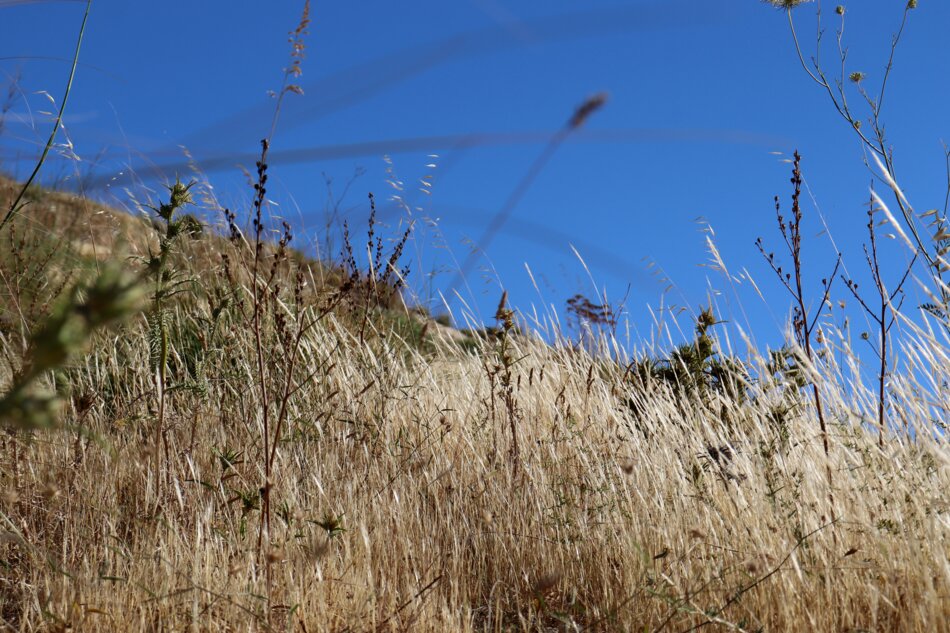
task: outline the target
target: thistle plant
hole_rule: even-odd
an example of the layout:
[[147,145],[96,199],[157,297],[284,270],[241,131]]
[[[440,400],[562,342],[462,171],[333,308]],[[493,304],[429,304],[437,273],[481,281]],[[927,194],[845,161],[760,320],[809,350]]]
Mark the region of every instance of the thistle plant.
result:
[[184,185],[177,178],[175,183],[169,187],[169,201],[151,209],[156,213],[160,231],[158,253],[151,253],[147,261],[147,273],[153,285],[152,304],[148,315],[150,360],[155,383],[158,413],[154,431],[153,448],[155,460],[156,493],[160,490],[161,478],[161,447],[165,424],[166,398],[168,387],[169,328],[170,320],[167,303],[174,297],[184,291],[193,280],[189,277],[183,277],[180,272],[170,265],[170,258],[178,241],[184,236],[196,237],[202,233],[201,223],[193,216],[186,214],[177,215],[180,209],[194,202],[190,190],[195,182]]
[[513,356],[511,347],[513,335],[516,330],[514,311],[507,305],[507,291],[502,293],[495,316],[497,324],[496,337],[493,354],[485,357],[485,367],[491,388],[491,410],[494,419],[496,393],[500,395],[505,409],[511,435],[511,447],[509,453],[514,473],[518,471],[520,462],[520,450],[518,438],[518,422],[520,418],[519,408],[514,394],[513,367],[520,360]]
[[[691,341],[678,346],[664,358],[648,358],[632,363],[624,374],[625,379],[632,379],[636,388],[642,389],[650,381],[666,384],[677,394],[678,404],[697,399],[708,404],[714,401],[717,395],[727,396],[732,402],[743,403],[745,396],[744,387],[750,382],[750,372],[740,360],[720,353],[716,348],[715,342],[710,334],[712,328],[723,323],[716,317],[711,306],[701,309],[696,318],[695,338]],[[640,408],[635,399],[630,399],[631,406],[635,411]]]
[[0,400],[0,424],[26,429],[54,427],[57,423],[58,397],[54,394],[35,390],[35,383],[44,375],[63,366],[71,357],[85,349],[95,331],[136,313],[141,307],[145,289],[138,278],[129,276],[116,266],[106,268],[90,285],[78,284],[70,290],[65,300],[33,334],[24,363],[9,390]]

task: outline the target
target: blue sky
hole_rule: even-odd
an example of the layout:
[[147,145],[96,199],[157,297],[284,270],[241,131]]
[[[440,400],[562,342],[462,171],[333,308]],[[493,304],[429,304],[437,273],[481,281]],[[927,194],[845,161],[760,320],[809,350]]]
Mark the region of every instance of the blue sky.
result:
[[[757,236],[778,247],[772,196],[789,197],[789,156],[796,147],[804,156],[809,275],[817,282],[830,271],[834,257],[811,197],[818,204],[850,271],[862,280],[865,209],[870,179],[858,141],[797,63],[784,14],[756,0],[564,3],[475,0],[396,2],[314,2],[301,84],[304,96],[288,95],[273,145],[272,210],[297,226],[298,246],[319,243],[327,205],[326,177],[338,196],[357,172],[340,207],[358,235],[368,213],[366,194],[373,191],[392,236],[409,218],[417,222],[412,283],[422,301],[434,301],[493,215],[498,212],[550,138],[587,96],[605,90],[611,97],[604,108],[557,150],[460,290],[470,305],[488,320],[503,286],[524,313],[550,304],[562,312],[567,296],[605,291],[612,302],[625,297],[631,320],[644,333],[650,326],[646,305],[701,306],[712,290],[723,290],[722,316],[750,325],[762,340],[775,341],[789,304],[753,245]],[[99,186],[130,165],[143,182],[115,180],[112,189],[96,188],[89,195],[120,199],[119,185],[158,187],[157,173],[174,178],[185,146],[208,171],[220,200],[238,210],[246,209],[250,195],[236,162],[253,168],[253,156],[269,127],[273,104],[266,91],[278,88],[288,59],[287,33],[298,19],[303,2],[282,0],[269,3],[167,0],[161,3],[94,0],[65,124],[82,168]],[[945,105],[950,101],[950,56],[945,40],[950,3],[922,0],[909,21],[889,85],[885,113],[900,181],[916,209],[942,208],[948,182],[940,139],[950,139]],[[4,87],[17,76],[17,96],[0,139],[0,168],[22,175],[49,128],[43,90],[60,99],[85,3],[0,1],[0,80]],[[848,71],[863,71],[870,87],[878,86],[904,2],[847,2]],[[711,224],[720,253],[734,274],[748,268],[766,296],[764,303],[747,284],[740,284],[738,301],[721,275],[708,269],[703,222]],[[814,52],[814,3],[794,11],[806,54]],[[51,163],[48,178],[74,174],[75,162]],[[833,44],[833,3],[824,3],[828,45]],[[420,178],[432,174],[431,195],[418,194]],[[406,199],[412,216],[389,200],[394,193]],[[572,252],[572,243],[587,261],[590,276]],[[401,193],[388,184],[394,174],[405,185]],[[895,267],[905,255],[889,244]],[[529,265],[542,295],[534,287],[524,265]],[[659,268],[674,285],[659,281]],[[850,299],[841,285],[835,296]]]

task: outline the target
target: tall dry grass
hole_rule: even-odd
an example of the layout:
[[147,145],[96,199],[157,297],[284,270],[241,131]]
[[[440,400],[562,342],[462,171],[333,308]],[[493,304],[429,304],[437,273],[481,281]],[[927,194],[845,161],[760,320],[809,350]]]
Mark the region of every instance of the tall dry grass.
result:
[[[190,271],[202,290],[170,307],[169,383],[166,395],[163,459],[156,462],[152,437],[157,412],[145,317],[97,339],[90,351],[54,378],[67,399],[63,429],[47,432],[6,431],[0,450],[3,481],[0,616],[8,630],[651,630],[947,630],[950,619],[949,464],[946,437],[934,424],[950,405],[946,337],[905,324],[905,374],[893,378],[892,395],[900,425],[878,445],[876,391],[853,380],[858,360],[831,330],[815,351],[830,445],[826,456],[812,397],[768,374],[765,358],[748,358],[762,379],[748,385],[743,397],[678,393],[670,382],[632,380],[626,364],[568,345],[553,345],[517,331],[509,332],[502,351],[497,334],[462,347],[439,328],[425,328],[419,339],[401,335],[383,319],[335,309],[302,335],[285,419],[270,477],[271,523],[263,553],[259,551],[264,473],[261,396],[257,384],[257,347],[235,307],[210,334],[211,302],[226,276],[218,269]],[[287,366],[271,309],[263,321],[270,380],[279,383]],[[317,314],[325,289],[313,288],[302,306],[282,308],[290,327]],[[192,247],[229,252],[233,263],[244,245],[209,239]],[[207,363],[199,389],[189,368],[199,346]],[[235,304],[253,299],[249,279],[236,287]],[[509,371],[511,406],[498,372]]]
[[[578,319],[611,326],[584,330],[578,345],[563,337],[554,314],[533,335],[501,299],[497,328],[466,334],[439,325],[399,301],[405,233],[388,252],[371,219],[365,258],[347,240],[341,264],[312,263],[290,249],[290,226],[276,245],[265,239],[266,140],[258,168],[253,234],[245,236],[227,211],[223,233],[178,230],[173,210],[155,226],[87,207],[65,228],[48,204],[80,206],[61,194],[17,210],[1,237],[0,394],[42,388],[61,398],[55,430],[6,424],[0,437],[0,626],[7,630],[460,631],[692,631],[697,630],[950,631],[950,458],[946,427],[950,398],[950,339],[938,311],[912,321],[881,293],[884,334],[895,324],[882,370],[870,374],[834,320],[822,317],[831,290],[825,282],[811,320],[798,278],[800,262],[791,248],[803,328],[780,364],[751,350],[739,359],[726,338],[714,339],[712,309],[700,313],[696,340],[661,358],[632,358],[610,333],[617,325],[615,310],[579,297],[571,305]],[[108,258],[151,280],[152,310],[110,330],[90,321],[90,282]],[[271,130],[299,71],[309,14],[306,9],[296,31]],[[81,335],[59,345],[57,362],[38,366],[36,332],[68,333],[69,323],[82,325]],[[872,104],[874,138],[860,137],[871,149],[884,146],[879,104]],[[703,372],[716,367],[731,387],[710,389]],[[913,210],[894,184],[895,207],[905,221]],[[0,182],[4,206],[23,189]],[[885,181],[894,170],[886,157],[881,167]],[[819,70],[813,80],[831,87]]]

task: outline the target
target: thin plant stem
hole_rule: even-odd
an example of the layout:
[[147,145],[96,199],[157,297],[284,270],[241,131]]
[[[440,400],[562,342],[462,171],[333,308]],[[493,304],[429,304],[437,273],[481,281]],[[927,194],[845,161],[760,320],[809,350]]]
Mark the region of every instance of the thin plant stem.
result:
[[90,10],[92,0],[87,0],[86,6],[77,41],[70,72],[55,123],[41,155],[31,174],[20,190],[0,224],[0,231],[8,223],[19,210],[22,198],[35,179],[43,165],[54,143],[59,128],[60,128],[78,64],[79,55]]

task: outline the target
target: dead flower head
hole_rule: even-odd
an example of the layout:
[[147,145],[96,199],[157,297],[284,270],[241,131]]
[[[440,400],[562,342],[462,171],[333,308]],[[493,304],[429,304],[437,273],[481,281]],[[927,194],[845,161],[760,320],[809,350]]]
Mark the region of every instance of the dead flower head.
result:
[[781,9],[789,10],[807,2],[811,2],[813,0],[762,0],[776,8]]

